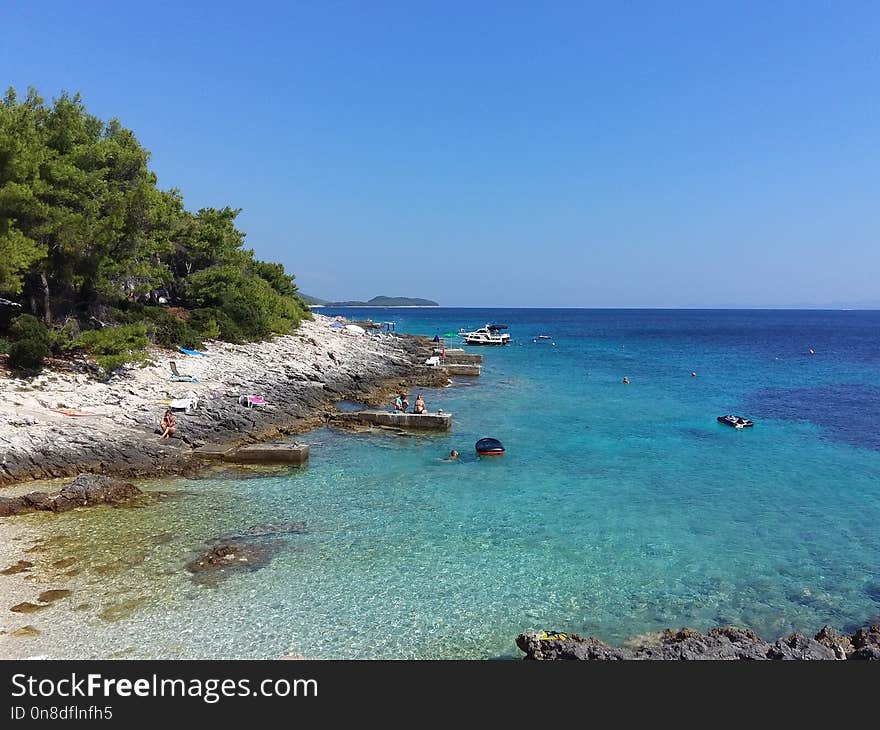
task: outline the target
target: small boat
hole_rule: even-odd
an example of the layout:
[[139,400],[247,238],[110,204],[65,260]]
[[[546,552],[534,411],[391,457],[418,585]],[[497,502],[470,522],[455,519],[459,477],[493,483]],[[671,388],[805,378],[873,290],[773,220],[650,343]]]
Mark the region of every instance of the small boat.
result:
[[550,340],[553,338],[549,335],[545,335],[541,334],[543,335],[536,335],[537,339],[542,340]]
[[459,336],[464,339],[466,344],[473,345],[505,345],[510,343],[510,335],[499,331],[506,329],[508,325],[488,324],[472,332],[468,332],[463,329],[459,330]]
[[475,447],[477,454],[481,456],[499,456],[504,454],[505,450],[500,441],[494,438],[482,438],[476,442]]
[[739,429],[747,427],[753,427],[754,423],[748,419],[733,415],[726,415],[722,416],[717,416],[717,422]]

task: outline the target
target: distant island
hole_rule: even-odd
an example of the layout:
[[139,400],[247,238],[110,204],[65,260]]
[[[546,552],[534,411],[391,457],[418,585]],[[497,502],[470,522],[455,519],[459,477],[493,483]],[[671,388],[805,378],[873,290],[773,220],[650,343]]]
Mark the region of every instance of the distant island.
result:
[[310,296],[300,294],[301,298],[310,306],[363,307],[402,307],[407,306],[436,307],[441,306],[436,302],[431,300],[419,298],[405,297],[376,296],[368,301],[338,301],[334,302],[320,299]]

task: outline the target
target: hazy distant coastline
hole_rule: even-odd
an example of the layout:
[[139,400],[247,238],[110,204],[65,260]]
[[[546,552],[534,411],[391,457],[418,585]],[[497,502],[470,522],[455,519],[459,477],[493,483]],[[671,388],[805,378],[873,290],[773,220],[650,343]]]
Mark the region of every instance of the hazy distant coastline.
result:
[[311,296],[305,295],[301,298],[311,307],[331,306],[342,307],[439,307],[440,305],[435,301],[421,298],[409,297],[391,297],[382,295],[374,297],[367,301],[354,300],[338,301],[328,301]]

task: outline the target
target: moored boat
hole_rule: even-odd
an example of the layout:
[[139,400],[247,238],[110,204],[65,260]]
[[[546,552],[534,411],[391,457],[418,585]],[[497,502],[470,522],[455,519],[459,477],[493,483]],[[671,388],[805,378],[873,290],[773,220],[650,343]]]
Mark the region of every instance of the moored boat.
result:
[[723,416],[718,416],[716,420],[720,423],[739,429],[747,427],[753,427],[754,423],[750,420],[737,416],[728,414]]
[[468,332],[463,329],[459,330],[459,336],[463,338],[466,344],[473,345],[505,345],[510,343],[510,334],[500,331],[507,329],[507,325],[492,324],[488,324],[472,332]]

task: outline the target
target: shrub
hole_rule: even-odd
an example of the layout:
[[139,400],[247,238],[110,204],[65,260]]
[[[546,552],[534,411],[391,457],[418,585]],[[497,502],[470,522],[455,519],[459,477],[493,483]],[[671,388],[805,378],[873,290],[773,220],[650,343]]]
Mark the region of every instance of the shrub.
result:
[[72,317],[67,319],[61,329],[54,332],[53,337],[52,349],[58,353],[62,352],[70,348],[72,344],[79,336],[81,332],[79,322]]
[[14,340],[8,348],[10,367],[16,370],[32,371],[41,369],[44,361],[51,351],[51,333],[40,320],[29,314],[21,314],[11,321],[10,333]]
[[189,323],[191,329],[198,333],[201,338],[208,339],[219,339],[221,335],[221,331],[217,319],[215,310],[211,309],[198,309],[192,311]]
[[187,278],[187,300],[202,308],[213,308],[222,339],[231,341],[254,340],[262,339],[273,333],[287,334],[299,324],[303,314],[297,298],[280,294],[269,281],[257,275],[229,265],[219,265],[200,270]]
[[17,340],[10,345],[8,361],[11,369],[29,371],[41,369],[45,358],[50,354],[50,348],[47,339],[32,337]]
[[155,343],[168,348],[174,348],[180,345],[192,348],[201,346],[198,332],[191,327],[190,323],[170,313],[167,309],[160,307],[146,307],[144,313],[151,321],[148,326],[150,337]]
[[84,332],[72,343],[72,347],[80,347],[93,354],[98,365],[108,373],[129,362],[138,362],[144,359],[146,355],[145,349],[148,344],[146,328],[143,324],[127,324],[116,327],[109,327]]
[[48,346],[50,342],[50,335],[49,331],[41,321],[32,315],[28,314],[21,314],[12,321],[10,329],[10,333],[15,340],[33,339],[43,341]]

